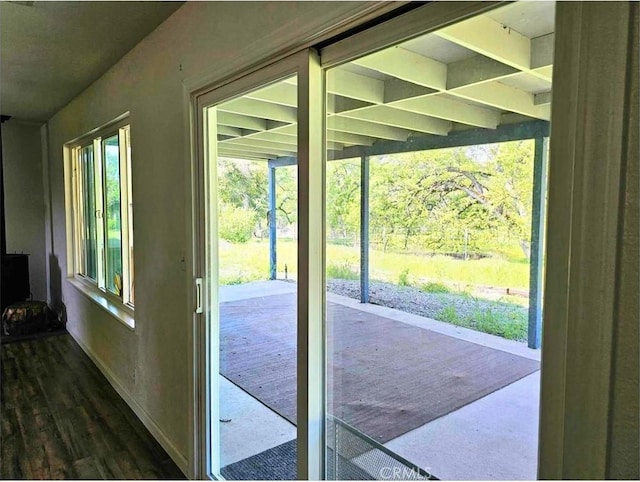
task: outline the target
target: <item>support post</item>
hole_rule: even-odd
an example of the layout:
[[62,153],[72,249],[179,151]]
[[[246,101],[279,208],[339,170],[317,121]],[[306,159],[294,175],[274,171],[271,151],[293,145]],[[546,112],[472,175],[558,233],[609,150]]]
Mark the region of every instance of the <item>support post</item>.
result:
[[268,203],[269,209],[268,213],[269,231],[269,242],[270,264],[270,279],[274,281],[277,277],[277,262],[276,239],[277,234],[276,223],[276,168],[272,160],[268,160]]
[[369,303],[369,157],[364,155],[361,158],[361,194],[360,198],[361,202],[360,245],[360,299],[361,303]]
[[546,202],[547,180],[548,137],[535,137],[533,180],[532,215],[531,236],[530,259],[529,292],[528,333],[528,347],[536,349],[541,348],[542,330],[542,315],[543,309],[542,302],[543,280],[544,230],[544,225]]

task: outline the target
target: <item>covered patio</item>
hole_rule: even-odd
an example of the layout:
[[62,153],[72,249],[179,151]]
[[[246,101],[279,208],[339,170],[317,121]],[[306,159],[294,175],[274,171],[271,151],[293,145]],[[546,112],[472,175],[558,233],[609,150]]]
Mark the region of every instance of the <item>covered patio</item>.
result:
[[[539,380],[539,352],[519,343],[384,307],[367,304],[329,293],[328,300],[332,310],[348,311],[359,332],[358,342],[346,332],[339,334],[349,350],[332,357],[343,361],[327,368],[329,378],[341,377],[335,387],[350,387],[351,393],[336,393],[339,403],[328,405],[328,413],[403,458],[439,478],[456,479],[481,478],[528,479],[535,477],[537,449],[537,395]],[[294,309],[296,284],[282,281],[264,281],[224,287],[221,291],[221,316],[228,321],[221,334],[221,393],[225,402],[221,410],[224,465],[237,477],[239,469],[247,470],[259,458],[270,457],[270,464],[295,464],[291,441],[295,439],[295,328],[286,313]],[[405,331],[409,338],[385,347],[380,342],[378,330],[390,334]],[[377,451],[372,449],[361,453],[351,461],[365,471],[373,471],[366,454]],[[373,385],[367,378],[366,364],[380,382]],[[373,330],[371,336],[361,333],[362,325]],[[393,356],[398,347],[403,347],[403,356]]]
[[[370,159],[375,156],[533,139],[535,143],[531,221],[528,344],[530,348],[540,348],[542,328],[542,275],[547,159],[553,62],[555,2],[518,2],[409,40],[397,46],[333,67],[327,71],[326,129],[327,161],[360,158],[360,259],[361,303],[369,303],[370,202],[369,195]],[[218,155],[225,158],[264,161],[268,163],[270,266],[270,279],[277,279],[278,255],[276,236],[276,184],[278,168],[297,165],[297,110],[296,77],[289,77],[217,107]]]

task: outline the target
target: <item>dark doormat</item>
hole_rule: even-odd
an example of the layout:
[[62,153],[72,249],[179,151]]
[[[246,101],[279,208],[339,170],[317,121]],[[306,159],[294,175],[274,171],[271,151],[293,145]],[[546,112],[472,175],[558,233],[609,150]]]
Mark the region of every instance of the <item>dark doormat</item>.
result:
[[6,344],[27,341],[55,336],[63,335],[68,333],[66,328],[60,328],[55,330],[39,332],[37,333],[17,335],[0,335],[0,344]]
[[[380,443],[384,443],[483,397],[538,370],[539,362],[334,303],[328,303],[329,319],[340,320],[329,324],[327,334],[330,341],[328,354],[327,383],[329,388],[328,413],[336,417]],[[294,293],[223,303],[220,308],[221,374],[279,414],[296,424],[296,299]]]
[[[297,446],[295,439],[222,468],[220,473],[228,480],[297,480],[296,465]],[[341,458],[340,463],[340,480],[375,480],[372,475],[345,459]],[[327,459],[329,465],[327,469],[329,473],[333,472],[332,467],[333,461],[331,449],[328,449]]]

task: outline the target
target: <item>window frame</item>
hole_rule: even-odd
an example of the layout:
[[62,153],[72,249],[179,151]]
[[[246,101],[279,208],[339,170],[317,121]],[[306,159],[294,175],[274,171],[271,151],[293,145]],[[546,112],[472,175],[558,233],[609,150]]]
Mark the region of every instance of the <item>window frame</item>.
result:
[[[85,292],[88,296],[120,319],[130,327],[134,328],[133,265],[133,216],[131,175],[132,167],[130,121],[128,116],[92,131],[66,144],[70,165],[70,202],[67,209],[67,215],[71,218],[70,255],[68,276],[76,287]],[[122,288],[120,297],[107,288],[107,258],[108,232],[106,212],[106,175],[104,153],[104,141],[115,136],[118,140],[118,148],[120,200],[120,233],[122,277]],[[85,232],[87,228],[84,206],[85,198],[83,179],[84,173],[81,163],[83,149],[90,146],[93,150],[94,191],[95,205],[96,237],[95,245],[96,255],[96,280],[87,275]]]

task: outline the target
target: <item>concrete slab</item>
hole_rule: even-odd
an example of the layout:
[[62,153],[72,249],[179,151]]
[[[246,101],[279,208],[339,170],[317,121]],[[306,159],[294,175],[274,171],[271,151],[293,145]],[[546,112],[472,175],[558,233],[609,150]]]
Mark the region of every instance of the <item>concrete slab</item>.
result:
[[460,409],[390,441],[385,446],[443,480],[535,480],[537,476],[538,431],[540,375],[539,371]]
[[228,285],[220,286],[219,292],[220,296],[220,302],[224,302],[235,301],[252,298],[273,295],[291,293],[295,293],[297,289],[296,283],[277,280],[265,280],[233,285]]
[[221,451],[221,466],[225,466],[256,454],[296,438],[296,427],[288,421],[220,375],[220,419],[229,421],[220,423]]

